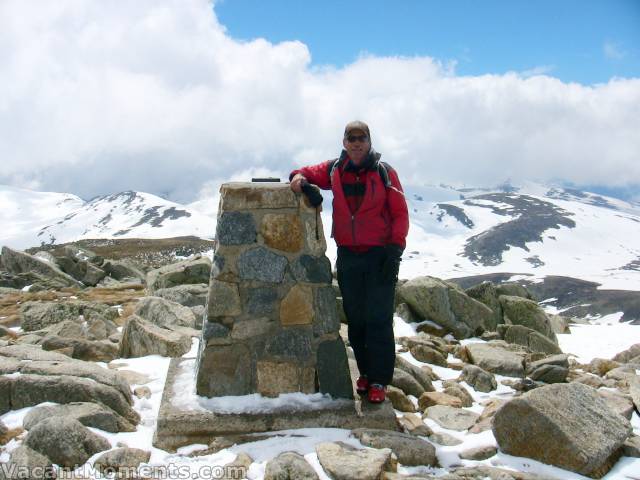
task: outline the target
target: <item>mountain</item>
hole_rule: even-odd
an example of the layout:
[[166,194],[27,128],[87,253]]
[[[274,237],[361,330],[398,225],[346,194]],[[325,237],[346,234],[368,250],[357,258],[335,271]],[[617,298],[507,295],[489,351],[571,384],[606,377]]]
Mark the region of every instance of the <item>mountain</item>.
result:
[[65,243],[82,239],[111,238],[167,238],[181,236],[195,236],[208,239],[214,236],[215,222],[212,218],[187,207],[163,199],[152,194],[130,191],[95,198],[86,202],[74,195],[57,193],[37,192],[0,185],[0,244],[22,249],[43,244]]
[[[411,225],[401,269],[401,278],[427,275],[448,278],[509,272],[525,275],[529,281],[540,281],[547,276],[570,276],[601,284],[600,288],[640,290],[640,205],[582,191],[532,183],[516,186],[506,184],[493,188],[472,188],[443,185],[406,186],[405,193],[410,211]],[[0,186],[0,244],[20,248],[92,238],[166,238],[190,235],[209,239],[213,237],[218,198],[202,199],[186,206],[170,202],[152,194],[129,191],[96,198],[86,202],[74,195],[36,192]],[[322,216],[327,236],[330,229],[330,194],[325,193]],[[328,257],[335,259],[335,244],[328,240]]]

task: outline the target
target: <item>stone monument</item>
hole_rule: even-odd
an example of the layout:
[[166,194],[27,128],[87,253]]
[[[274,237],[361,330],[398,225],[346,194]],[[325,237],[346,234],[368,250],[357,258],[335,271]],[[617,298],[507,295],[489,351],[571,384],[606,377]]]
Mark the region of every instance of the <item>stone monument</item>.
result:
[[[333,287],[330,262],[325,255],[326,245],[319,212],[309,205],[305,197],[292,192],[288,184],[273,182],[269,183],[227,183],[222,185],[216,233],[216,241],[207,305],[197,357],[187,355],[171,359],[154,437],[154,446],[170,451],[194,443],[209,443],[219,437],[313,427],[398,429],[395,413],[389,401],[374,405],[353,398],[353,379],[357,372],[351,369],[345,346],[339,334],[340,324]],[[268,398],[297,392],[308,395],[298,396],[294,403]],[[244,408],[248,400],[255,403],[249,408]]]
[[208,397],[257,393],[271,397],[288,392],[327,393],[335,397],[352,398],[353,392],[344,343],[338,334],[340,326],[333,287],[330,261],[325,255],[326,246],[319,213],[308,205],[306,198],[292,192],[287,184],[269,183],[228,183],[222,185],[216,233],[216,243],[207,305],[200,346],[197,376],[197,394]]

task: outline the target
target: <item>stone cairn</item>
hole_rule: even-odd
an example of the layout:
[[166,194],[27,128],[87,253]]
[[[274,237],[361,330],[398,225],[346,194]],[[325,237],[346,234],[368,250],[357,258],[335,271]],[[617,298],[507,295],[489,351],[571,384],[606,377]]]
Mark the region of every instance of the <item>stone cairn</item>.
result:
[[306,197],[291,192],[288,183],[251,183],[227,183],[222,185],[216,233],[216,243],[205,319],[202,330],[197,371],[197,394],[209,397],[258,393],[272,397],[288,392],[328,393],[335,397],[354,398],[345,347],[339,335],[340,326],[333,287],[330,262],[325,255],[326,245],[319,213],[307,203]]

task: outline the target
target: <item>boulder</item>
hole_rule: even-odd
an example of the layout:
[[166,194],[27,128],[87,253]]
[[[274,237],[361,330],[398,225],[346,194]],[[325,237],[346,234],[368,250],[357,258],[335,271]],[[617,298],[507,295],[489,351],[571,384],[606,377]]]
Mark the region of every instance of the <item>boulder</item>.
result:
[[491,429],[496,411],[506,402],[506,400],[494,398],[483,403],[484,409],[481,413],[476,422],[469,430],[469,433],[477,434]]
[[361,428],[352,431],[352,436],[356,437],[365,446],[377,449],[390,449],[396,456],[398,461],[405,466],[416,466],[420,465],[437,466],[438,464],[434,446],[428,442],[424,440],[408,434],[385,430]]
[[418,344],[410,347],[410,351],[413,357],[418,361],[434,365],[445,367],[447,366],[446,356],[437,350],[428,346]]
[[65,273],[56,266],[42,259],[17,250],[4,246],[2,249],[0,259],[2,269],[11,274],[33,273],[46,279],[51,279],[62,286],[69,287],[82,287],[82,284],[69,275]]
[[434,443],[445,446],[455,446],[459,445],[463,443],[463,441],[452,435],[445,432],[435,432],[428,436],[429,440]]
[[466,409],[442,405],[436,405],[426,409],[426,417],[433,420],[441,426],[441,427],[452,430],[461,431],[467,430],[475,424],[479,416],[479,415]]
[[497,290],[494,284],[488,281],[484,281],[484,282],[466,289],[465,292],[468,296],[483,303],[492,310],[493,314],[491,321],[488,321],[484,326],[484,331],[495,331],[498,325],[503,323],[503,316],[502,307],[498,298]]
[[496,286],[496,290],[499,297],[503,295],[519,297],[531,300],[535,300],[534,296],[523,286],[515,282],[505,282]]
[[43,350],[49,350],[58,351],[69,348],[71,351],[71,358],[87,361],[98,362],[108,362],[118,357],[118,346],[108,340],[100,340],[94,341],[77,338],[72,338],[50,335],[42,339],[41,344]]
[[504,323],[511,325],[520,325],[538,332],[546,337],[557,345],[557,339],[553,330],[549,319],[544,311],[536,302],[520,297],[516,296],[500,295],[499,300],[504,313]]
[[487,343],[473,343],[466,346],[466,351],[471,363],[478,366],[487,371],[496,374],[514,377],[524,377],[524,355],[512,351],[508,349],[501,343],[492,341]]
[[119,356],[123,358],[128,358],[141,357],[156,354],[163,356],[174,357],[180,357],[189,351],[191,347],[191,336],[159,327],[135,315],[131,315],[127,319],[123,328],[121,341],[119,351]]
[[196,328],[196,319],[194,313],[187,307],[175,302],[159,297],[142,297],[139,300],[134,311],[134,314],[158,326],[169,329],[179,326],[192,328]]
[[148,272],[146,278],[147,288],[152,295],[158,289],[173,287],[185,284],[208,284],[211,270],[211,262],[208,257],[203,257],[199,255],[192,259],[165,266]]
[[411,363],[400,356],[396,354],[395,367],[411,375],[422,387],[426,391],[436,391],[432,383],[433,379],[428,371],[424,369],[429,367],[419,367]]
[[623,446],[623,455],[629,457],[640,458],[640,436],[633,436],[628,438],[625,442]]
[[537,368],[530,373],[529,376],[532,380],[549,384],[556,383],[562,383],[566,382],[567,376],[569,371],[567,368],[556,365],[544,365]]
[[360,450],[346,444],[339,442],[334,443],[321,443],[316,445],[316,451],[319,462],[323,468],[332,479],[337,480],[376,480],[380,479],[384,471],[395,471],[397,467],[395,460],[390,449],[377,450],[367,449]]
[[464,451],[460,453],[460,458],[467,460],[483,461],[492,457],[497,454],[497,448],[492,445],[488,446],[483,446],[471,448]]
[[611,359],[620,363],[627,363],[636,357],[640,356],[640,343],[637,343],[628,348],[628,349],[618,353]]
[[317,480],[319,477],[311,465],[307,462],[303,456],[295,452],[284,452],[276,457],[268,461],[265,468],[264,480]]
[[88,402],[73,402],[68,404],[39,406],[30,410],[25,417],[23,421],[23,427],[30,431],[36,424],[45,419],[55,417],[63,417],[72,418],[78,421],[85,426],[96,428],[113,433],[122,432],[132,432],[136,430],[136,426],[114,411],[107,407],[101,404]]
[[446,380],[442,382],[443,388],[443,393],[451,396],[460,399],[462,403],[462,407],[470,407],[473,405],[474,401],[472,396],[467,389],[456,381],[452,380]]
[[421,319],[427,319],[432,321],[452,332],[456,338],[466,338],[482,330],[484,325],[490,325],[494,317],[493,311],[482,303],[468,296],[457,286],[433,277],[424,276],[412,279],[396,289],[399,303],[405,302]]
[[519,345],[526,347],[529,351],[550,354],[558,354],[562,353],[560,347],[552,340],[540,333],[530,328],[520,325],[500,325],[498,328],[502,337],[507,343]]
[[25,445],[46,456],[55,464],[65,467],[74,467],[84,464],[88,458],[97,453],[111,448],[110,443],[104,438],[92,432],[75,419],[63,417],[54,417],[40,421],[30,430],[24,441]]
[[617,459],[620,448],[631,432],[631,426],[628,420],[612,410],[593,388],[577,383],[550,385],[535,389],[504,404],[496,413],[493,425],[493,432],[501,450],[507,454],[530,458],[565,469],[596,478],[603,476]]
[[407,413],[398,419],[399,424],[409,433],[412,435],[423,436],[430,436],[433,432],[424,422],[419,416],[413,413]]
[[464,381],[477,391],[487,393],[497,389],[497,382],[494,375],[478,366],[474,365],[465,365],[460,376],[460,380]]
[[569,320],[561,315],[553,314],[546,314],[549,319],[551,327],[554,333],[559,334],[570,334],[571,332],[569,325]]
[[598,395],[608,404],[611,409],[627,419],[627,420],[631,420],[634,409],[633,401],[627,396],[615,391],[602,389],[597,391]]
[[459,397],[452,396],[442,392],[424,392],[418,400],[419,409],[423,410],[436,405],[446,405],[451,407],[460,408],[462,407],[462,401]]
[[186,307],[205,306],[208,292],[208,286],[207,282],[202,284],[194,284],[180,285],[173,287],[160,289],[155,292],[155,295],[169,301],[178,303]]
[[416,397],[420,397],[425,391],[423,387],[414,378],[414,377],[402,370],[395,367],[392,380],[391,385],[401,389],[404,393],[408,395],[412,395]]
[[636,409],[640,414],[640,380],[637,376],[629,381],[629,393]]
[[[47,456],[30,448],[23,444],[14,449],[11,453],[8,464],[4,465],[0,464],[0,479],[47,479],[56,478],[55,471],[53,467],[52,462]],[[6,472],[10,474],[4,478],[3,474],[3,467],[6,467]]]
[[133,473],[141,463],[145,463],[149,462],[151,452],[135,448],[125,448],[111,450],[101,455],[94,461],[93,466],[102,473],[115,473],[116,478],[124,477],[125,478],[131,478]]
[[108,260],[101,266],[110,278],[120,281],[127,280],[138,280],[143,281],[146,279],[146,275],[139,267],[128,260]]
[[73,245],[68,245],[63,248],[64,256],[56,258],[57,263],[64,272],[86,285],[95,286],[108,274],[104,270],[98,267],[105,261],[101,257],[90,251]]
[[8,345],[0,348],[0,361],[9,358],[17,360],[40,361],[49,361],[62,362],[71,361],[70,357],[54,352],[49,352],[42,350],[39,346],[23,344],[17,344],[13,345]]
[[75,300],[69,300],[61,302],[48,302],[30,301],[24,302],[21,306],[20,313],[22,321],[21,326],[24,331],[35,331],[66,320],[77,320],[81,315],[83,320],[99,319],[106,320],[114,320],[120,316],[117,310],[105,304]]
[[387,397],[391,403],[394,409],[404,412],[415,412],[416,410],[414,405],[404,392],[400,389],[391,385],[387,387]]

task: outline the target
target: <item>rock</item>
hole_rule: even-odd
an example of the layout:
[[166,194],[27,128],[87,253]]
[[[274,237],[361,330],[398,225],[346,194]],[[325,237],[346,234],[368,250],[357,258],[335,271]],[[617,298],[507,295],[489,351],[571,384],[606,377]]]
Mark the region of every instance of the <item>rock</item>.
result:
[[411,353],[415,359],[422,362],[444,367],[447,367],[447,361],[445,356],[441,353],[435,349],[427,346],[421,345],[415,345],[409,349]]
[[91,455],[111,448],[110,443],[104,438],[92,432],[75,419],[63,417],[45,419],[35,425],[29,432],[24,441],[25,445],[46,456],[54,463],[64,467],[72,467],[84,464]]
[[50,278],[62,286],[73,287],[81,287],[82,285],[76,280],[62,271],[55,265],[34,256],[4,246],[2,249],[0,259],[3,269],[11,274],[34,273],[47,279]]
[[414,378],[414,377],[402,370],[395,367],[392,380],[390,384],[402,390],[406,395],[412,395],[416,397],[420,397],[425,391],[423,387]]
[[47,375],[22,374],[13,378],[5,379],[10,381],[6,387],[10,389],[11,409],[18,409],[39,404],[43,402],[53,402],[63,404],[74,402],[98,402],[112,409],[133,424],[137,424],[139,416],[130,406],[130,397],[124,397],[121,392],[112,387],[99,383],[92,379],[63,375],[57,376]]
[[201,352],[201,361],[197,372],[196,387],[198,394],[209,397],[235,395],[245,395],[251,393],[251,361],[249,349],[244,345],[217,346],[213,349],[206,349]]
[[345,398],[349,399],[353,398],[353,388],[349,374],[348,360],[345,347],[341,338],[324,341],[318,345],[317,356],[317,376],[320,392],[324,393],[328,393],[335,398]]
[[139,386],[134,389],[134,395],[138,398],[147,398],[145,399],[151,398],[151,391],[149,387],[145,386]]
[[435,432],[429,435],[429,440],[440,445],[447,446],[455,446],[459,445],[463,443],[463,441],[445,432]]
[[500,284],[496,286],[496,289],[498,296],[513,296],[531,300],[535,300],[532,294],[523,286],[517,283],[513,282],[506,282]]
[[629,457],[640,458],[640,436],[632,436],[627,439],[623,445],[623,455]]
[[527,363],[526,368],[527,373],[531,373],[540,367],[547,365],[553,365],[558,366],[569,369],[569,355],[565,354],[557,354],[553,355],[547,356],[539,360],[533,361]]
[[462,402],[459,398],[440,392],[424,392],[420,397],[418,401],[419,408],[423,410],[436,405],[445,405],[456,408],[462,408]]
[[467,449],[460,453],[460,458],[468,460],[482,461],[490,458],[497,454],[497,448],[494,446],[483,446]]
[[491,467],[484,465],[479,465],[472,467],[465,467],[455,468],[451,470],[453,477],[438,477],[442,480],[529,480],[561,480],[555,477],[551,477],[547,474],[541,475]]
[[119,356],[123,358],[128,358],[141,357],[154,354],[171,357],[180,357],[189,351],[191,347],[191,340],[190,336],[156,326],[135,315],[131,315],[127,320],[123,328],[122,337],[119,349]]
[[[34,450],[23,444],[19,446],[12,451],[8,464],[4,465],[0,464],[0,479],[8,478],[15,479],[47,479],[56,478],[55,471],[53,467],[52,462],[47,456]],[[13,474],[3,477],[3,468],[5,467],[8,474],[13,468]]]
[[473,364],[491,373],[514,377],[524,377],[523,355],[518,354],[506,349],[504,346],[498,343],[490,342],[488,343],[474,343],[466,345],[466,350],[470,360]]
[[247,212],[223,212],[218,219],[216,230],[216,239],[220,245],[236,245],[251,244],[256,242],[257,234],[256,226],[252,214]]
[[438,379],[432,377],[432,372],[430,368],[425,366],[421,367],[414,365],[400,356],[396,354],[395,367],[411,375],[421,386],[426,391],[435,391],[432,381]]
[[204,284],[191,284],[174,286],[174,287],[158,289],[155,293],[155,295],[169,301],[174,302],[187,307],[204,306],[206,305],[208,290],[208,284],[202,283]]
[[57,258],[57,262],[61,269],[63,271],[72,277],[86,285],[91,286],[95,286],[108,275],[103,269],[90,262],[81,258],[74,257],[73,255],[68,255],[66,256]]
[[633,401],[627,396],[615,391],[602,389],[597,391],[598,395],[608,404],[611,409],[627,419],[627,420],[631,420],[634,409]]
[[612,370],[621,366],[621,363],[611,360],[599,358],[595,358],[585,367],[585,371],[598,375],[602,377],[611,370]]
[[110,278],[120,281],[132,279],[143,281],[146,279],[146,274],[135,264],[128,260],[107,260],[102,266],[103,270],[108,274]]
[[137,467],[142,463],[148,463],[151,455],[151,452],[135,448],[119,448],[109,451],[99,456],[94,462],[94,467],[103,474],[108,473],[115,473],[117,479],[119,475],[131,476],[126,473],[134,472]]
[[241,315],[242,309],[240,297],[237,284],[233,283],[220,281],[212,278],[209,287],[209,300],[207,308],[208,320],[213,321],[216,317]]
[[224,465],[224,470],[225,474],[221,478],[221,480],[235,480],[238,478],[246,478],[246,474],[249,469],[250,465],[253,463],[253,459],[247,454],[243,452],[240,452],[233,461]]
[[99,362],[108,362],[118,357],[118,346],[108,340],[93,341],[77,338],[68,338],[51,335],[42,339],[41,344],[43,350],[48,350],[59,351],[66,348],[70,348],[72,358],[86,361]]
[[[406,303],[399,303],[395,309],[394,316],[398,316],[403,320],[408,323],[415,323],[420,322],[420,318],[416,315]],[[439,328],[443,327],[438,326]]]
[[391,386],[387,386],[387,397],[390,401],[394,409],[404,412],[415,412],[416,410],[414,405],[401,389],[390,385]]
[[497,382],[494,375],[475,365],[465,365],[459,378],[471,386],[477,391],[487,393],[497,389]]
[[420,465],[437,466],[438,462],[436,456],[434,446],[425,440],[404,433],[375,429],[367,429],[363,428],[352,431],[352,435],[360,440],[363,445],[377,449],[390,449],[396,456],[399,462],[405,466],[415,466]]
[[631,432],[631,426],[627,420],[611,410],[604,400],[600,398],[594,389],[578,383],[550,385],[535,389],[506,403],[497,412],[494,419],[493,432],[500,448],[504,453],[530,458],[585,475],[595,477],[603,476],[610,468],[615,460],[617,452]]
[[542,365],[531,372],[529,376],[532,380],[549,384],[558,383],[565,383],[569,371],[567,368],[555,365]]
[[499,300],[503,308],[505,324],[520,325],[536,331],[540,333],[557,345],[557,339],[552,328],[549,319],[543,309],[534,301],[515,296],[500,295]]
[[435,405],[426,409],[426,417],[433,420],[441,426],[451,430],[462,431],[467,430],[473,426],[480,415],[464,409],[441,405]]
[[301,251],[304,246],[304,230],[300,216],[296,214],[266,213],[261,220],[260,232],[265,245],[274,249],[291,253],[297,253]]
[[280,303],[280,322],[283,326],[306,325],[313,323],[314,317],[313,294],[312,290],[309,286],[300,284],[295,284],[287,293]]
[[246,289],[246,297],[242,300],[242,305],[250,315],[260,316],[258,317],[269,316],[275,311],[275,306],[279,295],[276,287],[268,286],[260,286],[258,287]]
[[595,375],[591,374],[585,374],[579,376],[573,380],[573,383],[580,383],[591,387],[597,389],[604,386],[604,381],[599,377]]
[[401,426],[409,433],[413,435],[422,436],[430,436],[433,432],[423,421],[419,416],[412,413],[407,413],[398,419]]
[[178,285],[187,284],[198,284],[209,283],[209,278],[211,271],[211,262],[208,257],[197,256],[196,258],[165,266],[148,272],[146,276],[147,288],[152,295],[156,290],[163,288],[170,288]]
[[39,406],[30,410],[25,417],[23,421],[23,425],[25,429],[30,430],[38,423],[45,419],[55,417],[63,417],[72,418],[78,421],[85,426],[97,428],[106,431],[115,433],[120,432],[132,432],[136,430],[136,426],[117,413],[102,404],[87,402],[73,402],[68,404]]
[[626,350],[620,352],[613,357],[612,360],[623,364],[628,362],[632,359],[636,357],[640,356],[640,343],[638,343],[633,345]]
[[50,302],[28,301],[23,303],[20,308],[22,321],[21,326],[23,330],[28,332],[38,330],[65,320],[77,320],[81,315],[84,321],[96,318],[107,320],[112,320],[119,317],[118,311],[108,305],[99,303],[74,300],[59,302]]
[[164,328],[171,329],[176,326],[180,326],[192,328],[196,328],[196,318],[192,311],[187,307],[183,306],[178,303],[170,301],[160,297],[141,297],[138,302],[133,313],[146,320],[154,324]]
[[496,411],[507,401],[505,400],[495,398],[488,401],[485,405],[484,409],[478,418],[475,424],[469,429],[469,433],[477,434],[492,428],[493,421]]
[[284,452],[267,462],[265,470],[264,480],[315,480],[319,478],[312,466],[305,460],[303,456],[295,452]]
[[629,381],[637,377],[636,373],[636,369],[633,367],[619,367],[611,370],[607,372],[604,376],[605,380],[614,380],[621,383],[621,384],[628,385]]
[[315,289],[316,314],[314,319],[313,332],[315,336],[321,336],[327,334],[333,334],[339,331],[341,326],[336,300],[332,288],[328,286],[324,287],[319,287]]
[[0,347],[0,361],[1,357],[17,359],[18,360],[43,361],[48,361],[63,362],[72,360],[68,357],[59,353],[43,351],[39,346],[31,345],[15,344],[17,345],[9,345],[4,347]]
[[559,334],[570,334],[571,332],[568,319],[560,315],[552,314],[546,314],[549,319],[551,327],[554,333]]
[[520,325],[500,325],[498,328],[502,337],[507,343],[521,345],[525,347],[532,352],[539,352],[547,354],[561,354],[562,352],[558,345],[542,334],[530,328]]
[[359,450],[349,445],[337,442],[335,443],[321,443],[316,445],[316,451],[320,464],[330,477],[336,480],[378,480],[381,476],[383,471],[389,470],[396,471],[395,463],[392,458],[392,453],[390,449],[378,450]]
[[482,325],[491,324],[494,314],[492,310],[482,303],[469,297],[458,287],[433,277],[425,277],[413,278],[401,286],[397,288],[397,298],[399,303],[407,303],[412,310],[421,318],[430,320],[452,332],[456,338],[465,338],[482,329]]
[[495,285],[491,282],[486,281],[466,289],[465,293],[470,297],[481,302],[491,309],[493,313],[492,319],[483,325],[484,331],[495,331],[498,325],[503,323],[503,316],[502,307],[498,298],[498,294]]
[[443,383],[443,393],[460,399],[462,403],[462,407],[471,407],[474,402],[473,398],[467,389],[463,386],[455,381],[451,380],[444,380]]
[[243,280],[254,280],[272,283],[281,283],[284,277],[285,268],[287,267],[288,261],[286,257],[277,254],[263,247],[257,247],[243,252],[239,257],[237,263],[239,276]]
[[331,264],[329,260],[326,256],[316,257],[309,255],[300,255],[292,265],[292,272],[297,282],[322,283],[331,283],[332,279],[331,270]]
[[629,393],[635,407],[638,412],[640,412],[640,380],[637,376],[629,381]]

